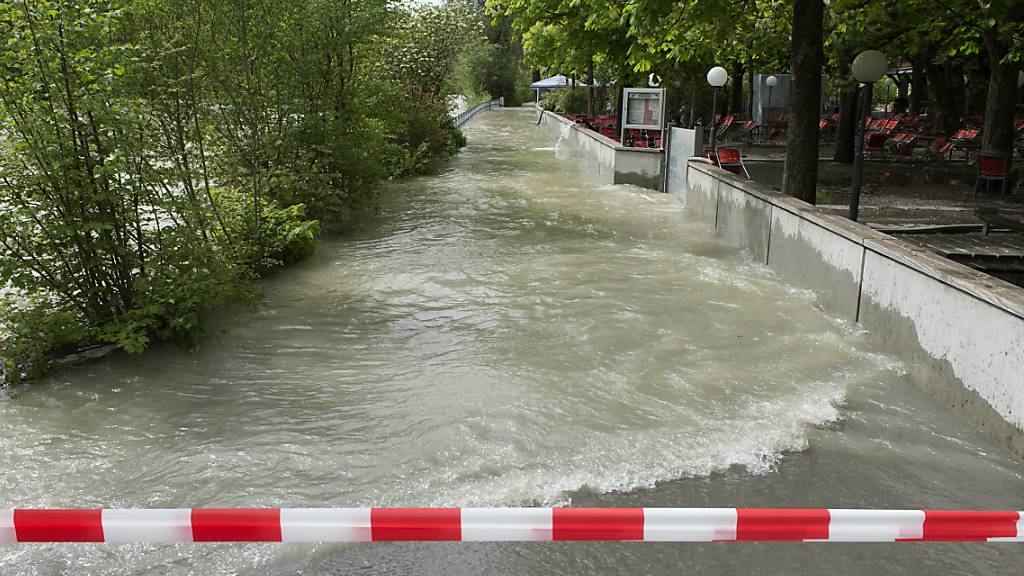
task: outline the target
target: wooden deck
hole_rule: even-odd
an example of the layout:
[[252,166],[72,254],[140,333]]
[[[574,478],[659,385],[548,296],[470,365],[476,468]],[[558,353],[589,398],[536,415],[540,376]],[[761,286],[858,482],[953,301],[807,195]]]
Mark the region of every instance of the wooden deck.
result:
[[1024,234],[1013,232],[992,232],[987,235],[980,233],[970,233],[894,234],[900,239],[924,249],[980,270],[991,273],[1004,273],[1019,274],[1024,273]]

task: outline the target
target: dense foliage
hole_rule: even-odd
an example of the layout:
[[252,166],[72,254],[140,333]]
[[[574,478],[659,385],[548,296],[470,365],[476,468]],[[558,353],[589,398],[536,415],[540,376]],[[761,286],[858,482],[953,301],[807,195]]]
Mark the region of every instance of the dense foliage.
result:
[[[841,115],[836,160],[852,161],[855,80],[849,67],[856,53],[870,48],[887,52],[891,66],[907,61],[913,65],[909,106],[916,114],[924,97],[931,102],[935,129],[947,134],[956,128],[965,109],[984,110],[984,147],[1007,151],[1012,150],[1014,102],[1020,96],[1017,81],[1024,50],[1024,3],[1019,0],[953,0],[938,2],[931,0],[641,0],[487,0],[489,11],[511,21],[512,28],[524,43],[527,61],[535,67],[583,79],[593,75],[617,86],[646,84],[646,73],[656,72],[670,92],[670,116],[685,123],[710,122],[710,92],[703,76],[711,66],[723,65],[731,74],[722,108],[736,113],[750,107],[753,73],[793,73],[791,102],[801,108],[790,115],[789,136],[799,136],[788,148],[787,162],[799,157],[786,174],[811,171],[817,160],[817,130],[821,73],[830,76],[839,93]],[[788,192],[813,200],[813,179]]]
[[424,171],[465,142],[450,117],[445,95],[456,80],[460,45],[488,46],[478,13],[470,4],[409,9],[388,0],[26,0],[0,3],[0,25],[5,41],[0,48],[0,354],[8,379],[41,370],[52,355],[106,342],[135,353],[157,338],[194,342],[209,311],[219,303],[250,291],[260,273],[308,256],[315,249],[321,218],[345,219],[371,198],[378,182]]

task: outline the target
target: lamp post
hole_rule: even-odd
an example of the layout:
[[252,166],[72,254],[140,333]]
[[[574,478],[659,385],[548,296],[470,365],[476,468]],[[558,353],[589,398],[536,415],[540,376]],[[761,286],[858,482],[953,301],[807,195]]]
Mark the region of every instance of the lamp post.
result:
[[886,77],[884,83],[887,89],[886,94],[886,112],[889,113],[895,110],[890,110],[889,105],[891,101],[891,95],[892,87],[894,84],[892,77]]
[[870,50],[860,53],[854,60],[852,66],[853,75],[859,83],[857,110],[857,119],[855,139],[855,150],[849,211],[849,218],[855,222],[858,218],[860,193],[863,169],[864,151],[864,140],[865,106],[870,103],[872,85],[885,75],[888,66],[885,55],[877,50]]
[[725,85],[728,80],[728,73],[723,67],[717,66],[710,69],[707,74],[707,81],[714,89],[712,123],[709,139],[709,144],[712,150],[714,150],[717,125],[715,118],[717,114],[717,95],[720,88]]
[[770,111],[772,100],[772,95],[773,89],[778,83],[778,79],[775,75],[770,75],[766,80],[766,84],[769,90],[768,107]]

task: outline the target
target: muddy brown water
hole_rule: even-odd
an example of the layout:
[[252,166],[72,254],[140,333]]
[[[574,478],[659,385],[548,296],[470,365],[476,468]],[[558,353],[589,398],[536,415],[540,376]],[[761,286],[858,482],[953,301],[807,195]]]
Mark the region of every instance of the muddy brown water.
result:
[[[868,346],[861,332],[820,312],[812,294],[791,287],[685,218],[673,198],[636,188],[598,184],[584,162],[547,139],[525,110],[501,110],[482,115],[466,129],[471,144],[438,175],[401,182],[383,193],[380,213],[355,232],[325,237],[315,257],[266,280],[266,305],[222,314],[197,352],[162,346],[142,356],[120,356],[62,373],[0,401],[0,507],[398,506],[525,505],[1024,509],[1024,466],[908,382],[900,361]],[[1019,573],[1024,547],[1012,544],[686,544],[598,543],[515,544],[399,543],[348,545],[10,545],[0,547],[0,575],[85,574],[680,574],[968,574]]]

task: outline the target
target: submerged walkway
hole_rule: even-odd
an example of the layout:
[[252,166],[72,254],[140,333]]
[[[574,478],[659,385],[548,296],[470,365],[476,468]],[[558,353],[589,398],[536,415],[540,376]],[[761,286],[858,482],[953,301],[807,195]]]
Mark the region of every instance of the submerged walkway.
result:
[[[227,312],[195,353],[167,346],[59,373],[51,384],[21,389],[16,399],[0,401],[0,507],[90,506],[111,508],[451,506],[666,506],[1022,509],[1024,466],[908,383],[902,363],[869,350],[859,332],[819,312],[810,293],[794,289],[684,218],[674,198],[634,187],[597,185],[588,169],[536,129],[529,110],[501,110],[483,114],[465,128],[471,144],[441,174],[398,183],[382,195],[379,216],[348,233],[325,237],[315,257],[267,280],[264,308]],[[306,548],[252,546],[83,548],[60,546],[0,549],[0,572],[10,574],[87,571],[91,574],[366,573],[600,574],[693,572],[746,573],[763,564],[796,574],[837,565],[847,574],[1010,572],[1024,562],[1024,551],[968,545],[863,547],[633,546],[626,544],[488,544],[455,548],[425,544]]]

